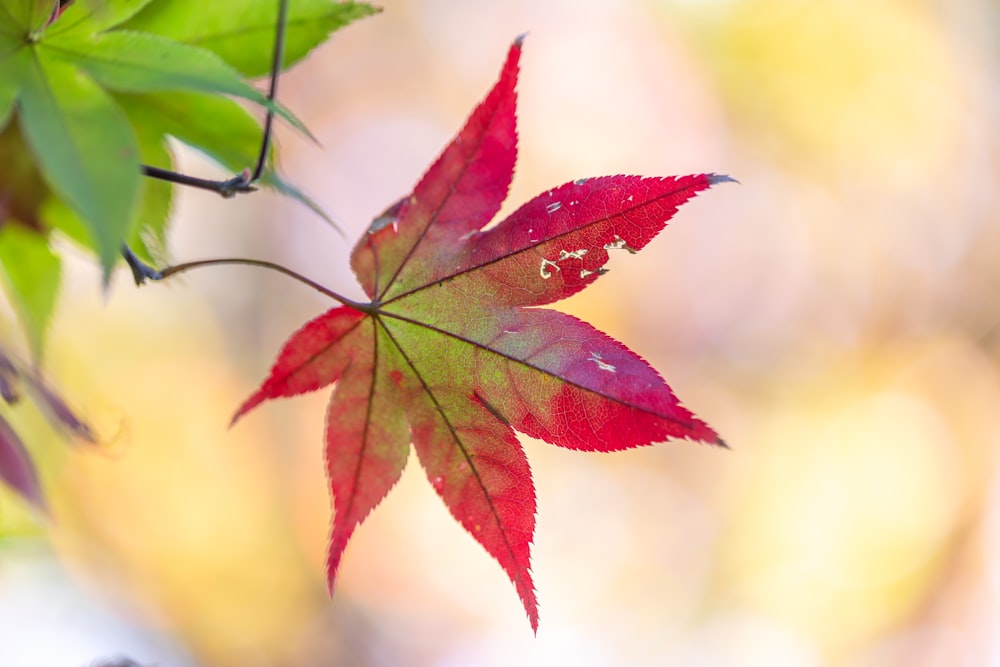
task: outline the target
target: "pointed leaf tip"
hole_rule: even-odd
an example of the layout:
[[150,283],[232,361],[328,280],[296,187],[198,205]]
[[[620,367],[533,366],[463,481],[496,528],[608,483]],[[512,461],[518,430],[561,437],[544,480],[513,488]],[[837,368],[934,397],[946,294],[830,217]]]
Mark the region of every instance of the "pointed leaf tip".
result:
[[47,515],[48,510],[36,469],[29,454],[15,430],[0,416],[0,480],[13,490],[40,512]]
[[710,185],[716,185],[722,183],[730,182],[740,184],[739,181],[727,175],[723,174],[708,174],[708,180]]
[[81,419],[57,391],[48,386],[37,373],[26,373],[24,376],[34,394],[35,402],[52,424],[79,439],[90,444],[97,444],[97,437],[89,425]]
[[516,110],[516,89],[521,51],[516,41],[509,49],[497,82],[467,120],[464,126],[422,177],[410,196],[405,198],[397,216],[389,216],[391,209],[376,220],[364,241],[353,249],[351,264],[367,294],[382,301],[428,284],[453,247],[490,223],[506,198],[513,175],[517,151]]

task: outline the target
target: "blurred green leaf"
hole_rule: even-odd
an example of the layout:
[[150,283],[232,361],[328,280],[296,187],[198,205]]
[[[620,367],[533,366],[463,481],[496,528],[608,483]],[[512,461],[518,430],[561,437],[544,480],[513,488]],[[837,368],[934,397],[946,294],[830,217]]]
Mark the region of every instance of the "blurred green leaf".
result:
[[[134,252],[143,260],[155,264],[160,264],[166,257],[166,232],[173,191],[172,185],[165,181],[147,178],[140,181],[140,201],[136,218],[139,224],[134,225],[127,241]],[[62,232],[68,239],[84,248],[91,247],[90,235],[82,219],[58,197],[51,197],[40,207],[40,217],[46,227]],[[140,152],[144,163],[167,169],[172,168],[172,159],[166,145],[166,136],[144,124],[136,127]]]
[[15,101],[28,63],[29,55],[18,43],[14,36],[0,33],[0,72],[4,73],[0,77],[0,130],[6,125],[13,110]]
[[122,241],[129,233],[138,200],[140,178],[137,143],[127,119],[104,90],[89,78],[64,62],[47,59],[37,49],[24,81],[20,104],[22,125],[28,142],[49,185],[79,213],[87,225],[101,264],[106,282],[117,259]]
[[313,138],[305,125],[283,106],[270,100],[262,93],[244,81],[239,73],[211,51],[179,43],[154,35],[118,31],[109,33],[81,38],[49,39],[40,46],[52,57],[74,65],[87,72],[99,83],[109,89],[124,92],[198,91],[228,94],[245,98],[277,113],[290,122],[293,127]]
[[132,119],[142,119],[142,123],[149,128],[154,128],[161,133],[170,135],[207,155],[234,173],[254,165],[262,137],[262,129],[250,114],[233,100],[206,94],[192,93],[149,93],[133,95],[122,95],[118,97],[122,107]]
[[211,51],[179,43],[154,35],[131,32],[116,31],[109,33],[78,38],[46,40],[42,46],[51,56],[75,65],[88,73],[99,83],[108,89],[125,92],[199,91],[224,93],[244,98],[266,106],[268,102],[265,95],[245,82],[238,72]]
[[[143,259],[162,253],[166,220],[169,210],[171,184],[140,177],[139,151],[144,162],[171,167],[163,131],[140,115],[132,115],[130,125],[104,88],[122,91],[196,90],[241,96],[273,109],[308,135],[308,131],[292,114],[245,82],[240,74],[211,51],[173,42],[161,36],[119,32],[91,34],[126,19],[149,3],[143,0],[97,0],[72,4],[52,25],[46,25],[55,3],[35,3],[23,0],[0,0],[0,130],[6,124],[13,109],[20,109],[21,127],[39,171],[57,196],[65,199],[69,207],[49,206],[46,220],[97,252],[107,280],[123,241],[129,241]],[[0,170],[0,193],[7,191],[18,205],[14,218],[33,226],[38,226],[38,207],[48,194],[33,186],[21,194],[25,177],[23,149],[5,153]],[[255,120],[240,109],[255,136],[244,147],[247,155],[239,169],[254,164],[261,131]],[[231,133],[229,124],[218,124],[211,131],[222,136]],[[230,100],[219,97],[220,102],[240,108]],[[80,222],[86,226],[87,235],[80,234]]]
[[46,32],[50,35],[91,34],[111,28],[127,20],[148,5],[153,0],[78,0],[66,8],[59,20]]
[[[173,187],[168,181],[144,177],[141,181],[140,202],[137,217],[138,224],[134,226],[132,235],[129,239],[129,246],[145,261],[159,264],[166,256],[166,233],[172,201]],[[119,104],[130,118],[136,132],[142,163],[169,170],[173,168],[173,161],[164,132],[129,113],[129,108],[125,105]],[[132,96],[123,95],[115,98],[119,100]]]
[[[270,73],[278,9],[276,0],[247,0],[238,3],[206,2],[202,0],[158,0],[132,18],[123,28],[159,34],[181,42],[197,45],[215,52],[246,76],[252,78],[265,76]],[[355,20],[379,12],[377,8],[358,2],[332,2],[328,0],[298,0],[290,3],[282,69],[289,67],[303,58],[333,32]]]
[[[119,97],[122,108],[134,119],[141,118],[143,123],[171,136],[203,153],[233,173],[253,165],[256,160],[263,131],[250,114],[238,104],[228,99],[196,93],[170,94],[123,95]],[[337,229],[336,224],[318,204],[296,187],[284,180],[269,166],[261,177],[261,184],[299,201]],[[219,132],[219,127],[225,127],[227,132]]]
[[44,25],[51,16],[55,3],[51,0],[0,0],[0,32],[11,34],[25,35],[33,32]]
[[339,224],[331,218],[327,212],[314,200],[294,185],[284,180],[275,171],[267,171],[261,181],[281,193],[301,203],[306,206],[336,230],[343,236],[343,231]]
[[69,239],[85,249],[92,249],[93,243],[88,227],[76,212],[71,209],[61,198],[54,196],[43,202],[40,211],[40,217],[48,228],[61,232]]
[[[198,4],[161,0],[79,0],[57,15],[55,0],[0,0],[0,149],[0,196],[5,204],[4,216],[36,232],[43,243],[53,227],[97,253],[107,282],[124,240],[145,260],[154,262],[163,255],[173,185],[141,176],[141,163],[172,169],[172,159],[165,140],[168,134],[197,147],[234,172],[255,165],[262,131],[257,121],[236,103],[218,94],[243,97],[276,112],[310,137],[307,129],[286,109],[254,88],[219,53],[234,56],[241,68],[254,67],[267,74],[278,8],[274,0]],[[336,28],[376,10],[364,4],[302,0],[291,5],[286,64],[302,58]],[[134,27],[176,22],[176,12],[189,13],[178,34],[196,38],[172,42],[169,30],[154,34],[108,29],[124,24]],[[310,199],[268,169],[260,181],[324,213]],[[194,34],[190,31],[198,25],[210,28]],[[151,108],[148,102],[155,99],[161,108]],[[9,122],[16,111],[18,123]]]
[[55,307],[60,284],[61,262],[49,247],[47,239],[39,234],[15,224],[4,224],[0,229],[0,272],[5,290],[21,318],[35,359],[40,359],[43,347],[44,334]]

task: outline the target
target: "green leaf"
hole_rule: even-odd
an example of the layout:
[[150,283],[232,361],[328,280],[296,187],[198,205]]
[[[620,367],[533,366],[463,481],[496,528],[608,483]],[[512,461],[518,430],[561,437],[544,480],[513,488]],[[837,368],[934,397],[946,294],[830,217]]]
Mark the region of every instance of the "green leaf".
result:
[[6,11],[3,0],[0,0],[0,61],[7,57],[11,52],[19,48],[23,41],[23,31],[14,23],[14,19]]
[[212,52],[192,46],[178,43],[158,36],[133,32],[114,31],[110,33],[79,38],[55,39],[47,40],[41,45],[53,56],[73,64],[87,72],[99,83],[108,89],[125,92],[200,91],[222,93],[242,97],[266,106],[266,96],[245,82],[237,71]]
[[71,209],[62,199],[56,196],[50,196],[41,206],[39,216],[47,228],[61,232],[70,240],[85,249],[93,250],[93,242],[88,227],[76,212]]
[[[172,199],[173,188],[171,183],[157,179],[145,178],[140,181],[140,197],[136,221],[127,240],[132,251],[147,263],[160,264],[166,257],[166,231]],[[60,231],[70,240],[84,248],[91,247],[90,233],[81,218],[59,198],[51,197],[41,205],[40,216],[46,227]],[[166,146],[166,137],[161,133],[142,124],[135,126],[141,155],[144,163],[172,170],[172,158]],[[124,110],[128,113],[128,108],[122,104]]]
[[61,265],[59,258],[50,250],[47,239],[40,235],[15,224],[4,224],[0,229],[0,274],[3,278],[3,284],[9,298],[20,316],[35,359],[40,359],[43,347],[44,334],[54,309],[60,283]]
[[24,36],[35,31],[46,23],[51,16],[55,5],[54,0],[0,0],[0,32]]
[[14,106],[28,62],[28,54],[21,46],[16,36],[0,33],[0,76],[0,130],[6,125]]
[[[172,200],[173,187],[171,183],[159,179],[145,178],[141,180],[140,200],[137,217],[137,223],[129,240],[130,246],[144,261],[158,263],[166,256],[166,232]],[[119,95],[116,99],[129,118],[136,133],[141,159],[144,164],[170,170],[173,166],[172,156],[168,148],[165,133],[153,125],[146,122],[142,116],[132,114],[128,102],[131,95]]]
[[6,125],[11,115],[29,60],[27,51],[23,48],[24,44],[24,37],[12,32],[8,32],[2,28],[13,28],[1,22],[7,18],[0,9],[0,130]]
[[[161,0],[150,5],[126,24],[123,28],[159,34],[186,43],[197,45],[215,52],[249,78],[260,77],[270,74],[278,8],[276,0],[245,0],[239,3],[207,2],[203,0]],[[287,23],[285,49],[282,69],[289,67],[303,58],[333,32],[355,20],[379,12],[377,8],[358,2],[332,2],[328,0],[299,0],[291,2]]]
[[171,94],[152,93],[135,95],[121,95],[117,99],[132,119],[142,119],[142,123],[164,134],[168,134],[202,152],[234,173],[255,164],[260,146],[263,130],[247,111],[231,99],[196,93],[183,93]]
[[[81,218],[59,198],[53,196],[43,204],[40,214],[48,228],[62,233],[67,239],[83,249],[92,249],[92,243],[88,229]],[[165,243],[158,239],[155,231],[148,231],[136,225],[127,240],[131,251],[144,261],[156,265],[160,265],[166,256]]]
[[[123,95],[118,98],[122,107],[132,119],[154,127],[203,153],[233,173],[254,165],[258,154],[263,130],[246,110],[231,100],[200,94],[148,94],[144,95]],[[302,203],[338,230],[338,226],[318,204],[296,187],[283,179],[269,167],[262,176],[260,183]]]
[[74,35],[47,40],[39,46],[52,56],[86,71],[99,83],[108,89],[124,92],[196,91],[229,94],[247,99],[275,112],[304,134],[313,138],[303,123],[279,103],[270,100],[261,92],[244,81],[238,71],[210,51],[193,46],[178,43],[159,36],[133,32],[115,31],[110,33],[82,37]]
[[111,28],[129,19],[153,0],[78,0],[67,8],[59,19],[48,32],[48,35],[91,34]]
[[266,171],[261,180],[264,184],[274,188],[278,192],[299,202],[306,206],[326,222],[332,226],[335,230],[343,236],[343,231],[339,224],[331,218],[327,212],[314,200],[294,185],[282,179],[278,174],[273,171]]
[[118,256],[121,244],[129,232],[138,200],[140,178],[137,142],[126,117],[107,93],[89,78],[65,63],[48,59],[36,50],[24,82],[20,105],[24,133],[49,185],[76,210],[87,225],[107,281]]

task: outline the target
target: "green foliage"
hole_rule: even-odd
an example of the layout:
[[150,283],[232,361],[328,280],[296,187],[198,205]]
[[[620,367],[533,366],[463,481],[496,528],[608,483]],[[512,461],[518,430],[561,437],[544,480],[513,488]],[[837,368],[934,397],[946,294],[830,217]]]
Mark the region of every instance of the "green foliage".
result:
[[[144,260],[163,258],[172,185],[140,176],[144,165],[173,170],[168,136],[194,147],[235,173],[256,164],[262,130],[256,118],[231,98],[236,96],[273,110],[304,132],[308,131],[286,110],[244,80],[270,74],[278,13],[278,0],[78,0],[59,14],[55,0],[0,0],[0,235],[3,285],[20,315],[35,354],[40,354],[44,332],[58,290],[59,262],[49,249],[49,234],[56,229],[97,256],[107,284],[124,241]],[[337,29],[376,10],[362,3],[301,0],[290,3],[283,68],[299,61]],[[261,182],[318,209],[310,199],[272,172],[270,157]]]
[[137,141],[124,115],[107,92],[89,77],[83,76],[69,64],[50,58],[44,52],[32,53],[26,75],[22,78],[19,99],[20,118],[26,139],[50,187],[79,213],[88,228],[93,245],[107,278],[116,259],[120,244],[130,230],[137,202],[140,178]]
[[36,357],[40,357],[45,326],[55,306],[61,270],[61,263],[58,257],[51,251],[45,238],[21,226],[8,225],[0,229],[0,276],[18,311],[24,324],[32,350]]
[[[271,65],[271,49],[259,49],[260,44],[273,40],[277,7],[274,0],[247,0],[237,3],[196,0],[176,0],[169,2],[154,2],[121,27],[128,30],[138,30],[158,34],[183,43],[195,45],[215,52],[249,78],[268,75]],[[287,42],[282,67],[287,68],[304,58],[315,46],[323,42],[329,34],[357,19],[374,14],[378,10],[364,3],[346,2],[338,5],[332,10],[329,0],[298,0],[290,4],[286,35]]]

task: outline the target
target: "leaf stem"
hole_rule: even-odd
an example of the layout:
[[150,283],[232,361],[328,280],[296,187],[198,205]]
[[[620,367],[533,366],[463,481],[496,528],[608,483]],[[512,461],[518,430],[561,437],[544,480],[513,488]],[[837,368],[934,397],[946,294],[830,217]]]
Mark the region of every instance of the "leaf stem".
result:
[[[288,0],[280,0],[276,28],[274,47],[272,57],[272,67],[267,98],[269,102],[274,102],[276,98],[280,71],[285,49],[285,37],[288,8]],[[248,182],[253,184],[260,178],[266,164],[267,156],[270,148],[273,120],[275,111],[272,104],[267,110],[264,122],[264,129],[261,147],[255,168]]]
[[[257,190],[254,184],[260,174],[251,174],[249,167],[230,179],[223,181],[217,181],[195,177],[164,169],[147,165],[141,165],[143,175],[160,180],[214,192],[225,198],[230,198],[239,193],[253,192]],[[265,138],[265,142],[269,142],[269,138]]]
[[144,275],[150,280],[159,281],[192,269],[210,266],[231,265],[242,265],[268,269],[285,275],[344,305],[361,311],[368,312],[372,310],[373,305],[353,301],[298,273],[282,265],[264,260],[259,260],[247,258],[214,258],[188,262],[166,267],[162,270]]

